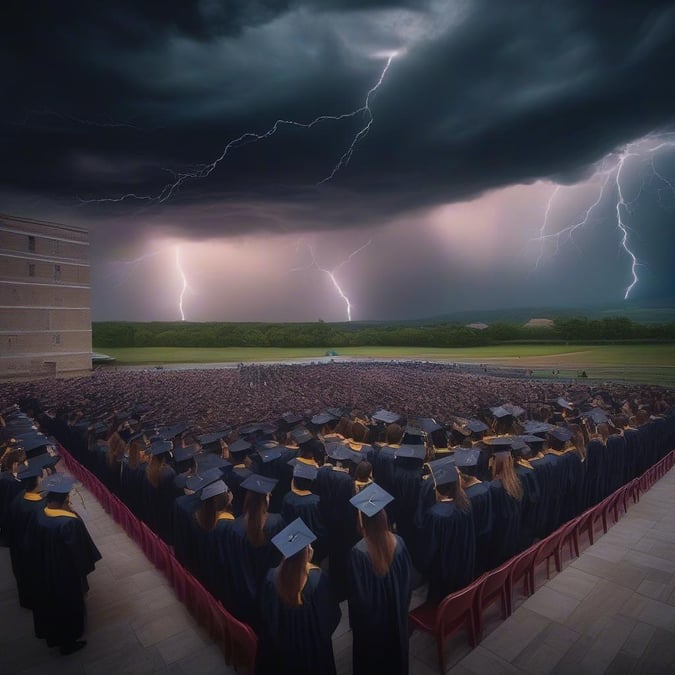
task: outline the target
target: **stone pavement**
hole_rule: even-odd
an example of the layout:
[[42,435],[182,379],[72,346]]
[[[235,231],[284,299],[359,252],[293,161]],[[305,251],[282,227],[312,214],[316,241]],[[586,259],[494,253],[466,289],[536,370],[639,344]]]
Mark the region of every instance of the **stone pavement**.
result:
[[[538,570],[536,594],[527,599],[516,593],[514,615],[504,622],[500,618],[497,604],[487,611],[486,637],[475,650],[470,650],[462,632],[446,641],[449,671],[458,675],[496,673],[652,674],[675,672],[675,471],[670,472],[650,489],[593,547],[586,547],[580,558],[570,563],[568,554],[564,570],[546,582],[544,565]],[[140,550],[84,488],[79,488],[85,509],[75,495],[71,501],[82,516],[103,557],[89,579],[87,648],[65,658],[33,636],[32,613],[19,607],[7,549],[0,549],[0,673],[29,675],[48,672],[104,675],[108,673],[234,673],[224,662],[220,651],[177,599],[162,574],[155,570]],[[423,675],[438,673],[435,641],[431,637],[416,631],[411,638],[411,673]],[[338,675],[351,674],[351,642],[346,603],[342,603],[343,618],[333,638]],[[423,601],[424,587],[414,592],[413,607]]]

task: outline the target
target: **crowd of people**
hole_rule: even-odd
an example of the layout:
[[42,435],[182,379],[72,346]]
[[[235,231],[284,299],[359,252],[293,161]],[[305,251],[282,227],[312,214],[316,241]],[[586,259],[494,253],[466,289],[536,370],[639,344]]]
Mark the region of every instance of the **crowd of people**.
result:
[[[655,387],[615,384],[597,387],[463,374],[444,364],[362,363],[294,366],[241,366],[237,369],[204,371],[97,372],[85,379],[6,384],[0,387],[2,472],[0,483],[0,533],[8,537],[21,598],[27,562],[36,551],[36,528],[48,529],[50,511],[67,511],[67,483],[50,485],[61,474],[45,477],[48,503],[38,502],[42,470],[56,463],[49,436],[57,439],[170,546],[181,563],[236,617],[253,627],[259,636],[258,672],[335,673],[331,637],[340,619],[339,602],[346,598],[353,638],[353,672],[405,673],[408,669],[408,610],[413,585],[427,584],[427,602],[436,603],[532,544],[641,473],[675,447],[674,392]],[[76,559],[84,561],[70,576],[82,585],[98,556],[85,531],[79,533]],[[82,645],[78,613],[68,635],[47,638],[68,653]],[[34,609],[37,637],[43,637],[51,616],[35,609],[35,592],[25,589],[26,605]],[[59,514],[71,529],[78,518]],[[17,519],[17,504],[23,504],[26,515]]]

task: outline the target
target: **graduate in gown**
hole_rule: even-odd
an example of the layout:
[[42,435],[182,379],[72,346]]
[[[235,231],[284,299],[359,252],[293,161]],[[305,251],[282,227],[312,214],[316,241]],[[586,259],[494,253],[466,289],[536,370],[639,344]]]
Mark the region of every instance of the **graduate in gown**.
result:
[[331,638],[341,618],[340,608],[332,594],[327,578],[321,569],[311,564],[312,551],[311,544],[316,538],[301,519],[297,519],[276,535],[271,541],[283,557],[280,566],[268,571],[260,595],[260,612],[262,619],[259,635],[256,671],[257,675],[335,675],[336,671]]
[[146,469],[145,478],[142,488],[142,511],[143,519],[153,531],[159,535],[167,544],[173,544],[173,524],[175,491],[174,484],[175,472],[169,463],[171,458],[172,443],[169,441],[157,440],[150,445],[151,460]]
[[478,462],[480,450],[471,448],[457,448],[454,454],[455,464],[459,472],[463,490],[470,501],[476,540],[476,550],[474,571],[473,575],[475,579],[489,569],[491,562],[491,542],[493,523],[492,500],[488,482],[480,481],[475,475],[478,470]]
[[20,468],[17,477],[24,489],[14,499],[10,507],[8,530],[7,534],[9,543],[12,568],[17,584],[20,605],[25,608],[31,608],[33,587],[31,577],[26,573],[30,568],[30,561],[26,559],[25,552],[23,548],[23,538],[37,516],[44,508],[46,503],[39,492],[39,482],[43,472],[43,463],[40,458],[36,458]]
[[319,473],[317,468],[297,461],[293,469],[293,478],[290,491],[284,496],[281,507],[281,513],[284,523],[290,523],[300,517],[317,538],[313,545],[314,557],[312,561],[317,565],[326,557],[328,550],[327,543],[328,533],[324,524],[321,511],[320,497],[312,492],[313,483]]
[[18,447],[9,446],[4,452],[1,459],[0,464],[2,470],[0,473],[0,545],[9,546],[8,536],[10,511],[10,506],[14,499],[23,489],[21,483],[17,478],[17,472],[20,466],[25,464],[26,458],[26,454],[24,450]]
[[409,671],[408,613],[412,590],[413,576],[412,562],[402,538],[390,532],[385,507],[394,498],[374,483],[354,495],[351,502],[358,510],[358,518],[363,537],[351,550],[349,565],[348,607],[353,639],[353,675],[369,675],[376,672],[386,673],[390,675],[406,675]]
[[494,518],[492,536],[492,559],[489,568],[495,568],[512,557],[519,551],[520,538],[521,505],[523,497],[523,491],[522,486],[514,468],[514,462],[511,452],[510,445],[512,441],[509,437],[503,438],[497,437],[491,442],[508,440],[509,444],[501,443],[491,445],[494,452],[490,462],[490,467],[493,478],[489,485],[491,495]]
[[221,550],[233,579],[232,613],[240,620],[248,624],[257,631],[260,621],[258,600],[258,593],[268,571],[279,563],[279,551],[270,541],[284,526],[281,514],[268,513],[269,496],[277,483],[272,479],[252,474],[241,485],[246,494],[242,516],[236,518],[224,534]]
[[93,571],[96,563],[101,557],[82,520],[69,506],[69,493],[74,483],[73,479],[62,474],[55,474],[42,481],[42,490],[47,492],[46,507],[38,514],[26,533],[24,543],[27,558],[31,561],[29,569],[34,591],[32,607],[36,637],[46,640],[49,647],[58,646],[62,654],[67,655],[84,647],[87,643],[80,639],[85,630],[85,595],[89,589],[86,576]]
[[475,558],[475,531],[469,503],[459,481],[459,476],[452,458],[443,458],[429,463],[436,493],[436,503],[426,513],[423,526],[425,547],[423,559],[423,571],[429,580],[427,601],[437,604],[447,595],[468,585],[472,580]]

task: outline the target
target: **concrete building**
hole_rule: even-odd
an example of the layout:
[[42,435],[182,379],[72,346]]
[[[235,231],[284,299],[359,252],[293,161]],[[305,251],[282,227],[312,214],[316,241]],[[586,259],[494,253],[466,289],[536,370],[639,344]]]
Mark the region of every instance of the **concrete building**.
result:
[[7,378],[43,377],[91,371],[91,329],[89,243],[87,230],[75,227],[0,214],[0,377]]

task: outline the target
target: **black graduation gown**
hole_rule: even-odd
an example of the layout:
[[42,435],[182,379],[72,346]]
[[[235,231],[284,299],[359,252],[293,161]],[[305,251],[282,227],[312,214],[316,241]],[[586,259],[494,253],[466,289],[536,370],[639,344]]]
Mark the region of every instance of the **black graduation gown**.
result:
[[9,546],[8,530],[9,532],[10,507],[15,497],[22,491],[23,487],[21,481],[17,480],[13,473],[8,471],[0,473],[0,545],[5,546]]
[[327,541],[328,533],[323,521],[319,496],[313,493],[301,494],[295,491],[291,491],[284,496],[281,508],[281,514],[285,524],[289,524],[299,517],[318,539],[312,544],[314,551],[313,562],[318,564],[327,554],[328,550]]
[[419,495],[415,511],[415,540],[413,544],[408,546],[408,550],[411,556],[414,566],[419,570],[423,569],[425,564],[426,546],[424,539],[424,527],[426,514],[431,507],[436,503],[436,495],[433,480],[428,477],[421,479]]
[[501,479],[490,481],[489,487],[492,499],[493,517],[492,544],[492,554],[489,569],[496,568],[516,554],[519,548],[519,534],[521,514],[520,502],[509,495],[503,487]]
[[546,456],[529,460],[535,472],[536,479],[539,486],[539,502],[536,510],[536,514],[534,530],[535,538],[544,539],[549,533],[548,528],[548,524],[551,517],[551,512],[554,508],[553,499],[553,495],[556,488],[552,464],[546,460]]
[[253,472],[243,466],[235,466],[232,470],[227,480],[227,484],[233,496],[232,505],[232,510],[235,516],[240,516],[243,511],[243,506],[246,494],[246,490],[241,487],[241,483],[245,481]]
[[535,539],[537,513],[540,503],[540,489],[536,471],[533,469],[517,464],[515,469],[523,488],[523,499],[521,509],[520,536],[520,549],[524,550],[533,544]]
[[195,514],[201,503],[200,494],[192,494],[179,497],[174,501],[174,554],[184,567],[194,575],[198,575],[199,561],[199,551],[195,543],[196,536],[195,531],[198,526],[195,519]]
[[473,578],[478,577],[490,568],[493,521],[492,496],[488,483],[481,482],[467,488],[465,492],[471,504],[471,510],[474,526],[476,545]]
[[127,460],[122,462],[122,467],[120,481],[120,486],[122,498],[127,506],[137,517],[142,518],[142,491],[145,480],[145,471],[147,466],[147,462],[140,462],[136,468],[131,468]]
[[237,581],[227,563],[227,558],[223,550],[229,540],[227,530],[234,524],[234,515],[227,513],[221,513],[217,518],[214,528],[208,533],[206,542],[207,552],[205,559],[202,563],[203,582],[215,598],[220,601],[227,610],[234,614],[233,598],[235,593],[233,589]]
[[453,501],[436,503],[426,514],[424,526],[426,546],[423,569],[429,580],[427,601],[438,603],[447,595],[468,585],[472,580],[475,558],[475,536],[473,520],[470,510],[466,512],[460,510]]
[[327,578],[319,568],[312,566],[306,583],[301,593],[303,604],[293,607],[286,606],[278,595],[275,584],[276,569],[269,570],[261,590],[260,607],[263,620],[259,636],[256,670],[257,675],[336,675],[331,636],[341,619],[341,611],[333,595]]
[[175,472],[171,467],[164,465],[161,470],[159,483],[156,488],[149,482],[146,475],[142,485],[142,508],[143,518],[150,528],[168,544],[173,544],[173,524],[175,491],[174,484]]
[[355,494],[354,479],[347,473],[334,469],[329,466],[324,466],[319,469],[314,485],[314,489],[321,499],[322,519],[329,533],[328,542],[328,549],[330,576],[330,581],[337,601],[345,600],[347,593],[347,565],[349,553],[352,547],[359,539],[356,527],[356,518],[357,510],[348,502]]
[[390,675],[406,675],[409,670],[408,612],[412,590],[413,578],[412,563],[403,540],[397,536],[397,542],[392,563],[386,575],[380,576],[374,572],[365,540],[361,540],[352,548],[349,563],[349,589],[348,598],[349,616],[353,637],[353,675],[371,675],[375,673],[386,673]]
[[608,494],[612,493],[621,487],[623,483],[625,464],[626,444],[623,435],[612,435],[608,437],[606,447],[606,453],[608,480]]
[[31,578],[27,575],[27,571],[30,567],[30,562],[26,558],[23,542],[24,536],[39,513],[44,509],[46,502],[39,494],[22,491],[14,499],[10,507],[10,515],[8,536],[12,568],[17,584],[20,605],[25,608],[31,608],[32,604],[33,584]]
[[88,590],[87,575],[94,570],[95,563],[102,558],[83,522],[76,514],[58,509],[45,509],[38,513],[26,532],[24,542],[27,560],[31,561],[27,569],[33,585],[33,612],[36,637],[46,639],[49,646],[66,645],[75,641],[83,634],[85,626],[85,610],[84,595]]
[[586,450],[586,471],[584,479],[584,508],[589,508],[594,506],[602,500],[603,489],[602,484],[602,475],[605,451],[605,446],[599,439],[593,439],[588,444]]
[[395,498],[388,506],[395,506],[391,514],[390,525],[396,524],[396,531],[404,540],[409,548],[417,548],[415,521],[415,514],[419,499],[422,482],[421,472],[422,468],[419,460],[411,460],[407,458],[399,458],[394,461],[393,474],[393,482],[391,494]]
[[267,571],[279,564],[281,557],[279,551],[271,542],[272,537],[284,528],[284,523],[280,514],[269,513],[264,528],[268,542],[256,548],[247,540],[245,520],[243,516],[238,518],[224,531],[220,541],[220,551],[233,580],[232,613],[240,620],[250,625],[254,630],[258,631],[260,618],[258,612],[258,593]]

